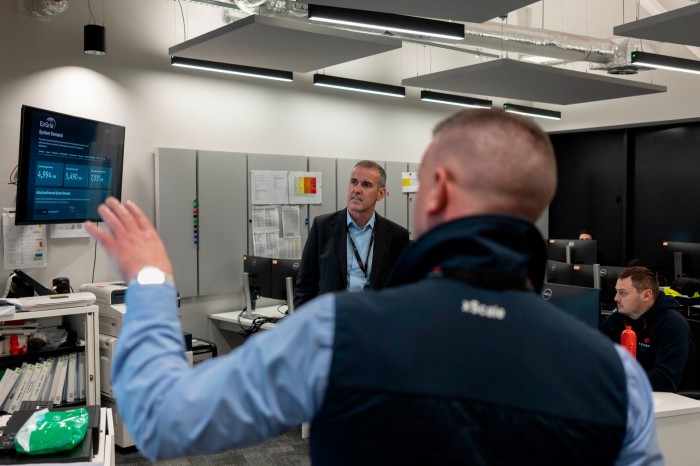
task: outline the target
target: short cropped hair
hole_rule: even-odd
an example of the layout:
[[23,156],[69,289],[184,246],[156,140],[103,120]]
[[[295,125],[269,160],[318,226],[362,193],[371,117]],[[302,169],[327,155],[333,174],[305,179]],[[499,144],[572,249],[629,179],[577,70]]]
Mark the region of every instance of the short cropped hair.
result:
[[433,131],[433,136],[469,126],[474,126],[494,124],[498,126],[508,125],[521,131],[529,137],[529,143],[540,152],[550,154],[553,158],[554,150],[548,135],[535,123],[529,119],[510,113],[500,110],[490,109],[492,110],[465,110],[457,113],[436,125]]
[[384,168],[376,162],[369,160],[361,160],[355,164],[354,168],[360,167],[367,168],[373,168],[378,170],[380,177],[379,184],[379,188],[385,187],[386,183],[386,173]]
[[628,267],[621,272],[618,279],[622,280],[628,278],[630,278],[635,289],[640,293],[647,289],[650,289],[655,300],[659,294],[659,283],[655,272],[645,267],[637,266],[633,267]]
[[525,118],[497,109],[462,110],[437,125],[433,132],[433,140],[421,163],[421,167],[442,166],[448,168],[455,184],[463,192],[473,197],[473,211],[476,205],[482,213],[497,213],[522,217],[535,222],[551,202],[556,190],[556,160],[549,136],[535,123]]

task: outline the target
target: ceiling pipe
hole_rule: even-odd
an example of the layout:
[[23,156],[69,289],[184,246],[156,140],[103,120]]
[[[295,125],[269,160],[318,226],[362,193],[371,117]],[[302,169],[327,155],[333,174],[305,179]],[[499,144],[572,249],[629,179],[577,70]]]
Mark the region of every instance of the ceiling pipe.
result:
[[[461,42],[466,45],[537,56],[547,57],[568,62],[582,61],[594,63],[592,69],[605,70],[612,74],[631,74],[648,68],[631,64],[630,60],[631,52],[640,48],[639,40],[626,38],[615,41],[544,29],[493,23],[465,23],[465,39]],[[658,50],[658,44],[644,41],[644,49]]]

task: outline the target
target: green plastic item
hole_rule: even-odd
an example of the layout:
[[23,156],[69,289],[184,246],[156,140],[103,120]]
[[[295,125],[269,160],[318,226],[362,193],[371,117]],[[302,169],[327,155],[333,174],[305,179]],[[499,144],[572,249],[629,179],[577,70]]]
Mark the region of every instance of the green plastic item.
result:
[[65,411],[49,411],[45,409],[35,412],[19,430],[15,438],[15,451],[32,455],[38,455],[70,450],[83,440],[87,430],[89,418],[88,412],[84,407]]

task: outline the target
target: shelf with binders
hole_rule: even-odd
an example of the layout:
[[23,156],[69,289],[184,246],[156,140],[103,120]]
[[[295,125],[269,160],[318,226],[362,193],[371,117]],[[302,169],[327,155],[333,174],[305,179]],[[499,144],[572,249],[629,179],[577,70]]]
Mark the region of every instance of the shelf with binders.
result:
[[[10,350],[13,354],[0,354],[0,411],[10,413],[18,409],[25,401],[38,404],[51,402],[52,406],[99,405],[99,360],[97,354],[99,319],[97,305],[80,307],[16,313],[10,316],[0,316],[0,335],[6,339],[18,336]],[[3,344],[2,350],[9,349]]]
[[22,364],[24,362],[30,362],[34,363],[48,359],[53,357],[56,358],[62,355],[68,355],[72,353],[85,353],[85,347],[81,346],[62,346],[57,348],[45,349],[18,354],[0,354],[0,371],[15,367]]

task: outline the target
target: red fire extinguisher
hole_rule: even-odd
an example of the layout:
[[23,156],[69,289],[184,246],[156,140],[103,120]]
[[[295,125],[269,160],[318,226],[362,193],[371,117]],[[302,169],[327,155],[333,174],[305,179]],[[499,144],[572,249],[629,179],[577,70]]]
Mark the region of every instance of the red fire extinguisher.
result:
[[629,351],[632,356],[636,359],[637,339],[636,334],[628,324],[621,334],[621,345]]

